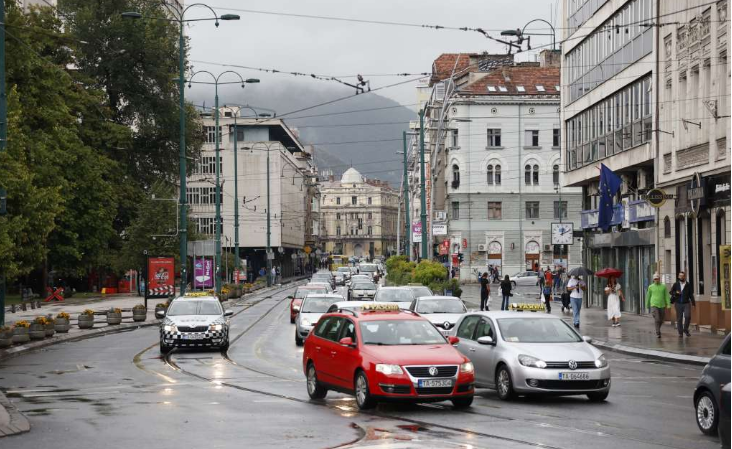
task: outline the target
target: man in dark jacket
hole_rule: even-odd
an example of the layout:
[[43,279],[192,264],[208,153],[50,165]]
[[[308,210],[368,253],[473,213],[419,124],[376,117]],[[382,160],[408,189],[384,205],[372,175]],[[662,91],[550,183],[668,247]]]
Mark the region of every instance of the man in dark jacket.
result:
[[677,282],[673,284],[671,291],[671,302],[674,304],[677,318],[677,328],[680,339],[685,334],[690,338],[689,327],[691,316],[691,308],[695,306],[695,302],[692,285],[686,281],[684,271],[678,273],[678,278]]
[[489,309],[488,299],[490,294],[490,284],[488,278],[488,273],[484,272],[480,279],[480,294],[481,298],[480,311],[488,311]]

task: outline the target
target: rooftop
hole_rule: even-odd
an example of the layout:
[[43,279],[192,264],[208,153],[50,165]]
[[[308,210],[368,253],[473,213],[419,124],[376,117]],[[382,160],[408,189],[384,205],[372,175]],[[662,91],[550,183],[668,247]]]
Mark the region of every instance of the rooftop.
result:
[[532,65],[520,65],[518,66],[505,66],[488,72],[469,83],[460,87],[460,93],[478,95],[496,95],[500,96],[513,95],[527,96],[525,95],[560,96],[560,69],[556,67],[540,67]]

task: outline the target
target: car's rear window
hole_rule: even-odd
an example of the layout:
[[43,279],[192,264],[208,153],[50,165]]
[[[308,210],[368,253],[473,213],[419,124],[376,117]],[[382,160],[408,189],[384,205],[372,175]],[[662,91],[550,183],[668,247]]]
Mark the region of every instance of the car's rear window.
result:
[[576,332],[566,323],[560,319],[522,318],[501,318],[497,320],[503,339],[508,342],[525,343],[566,343],[581,342],[582,340]]
[[409,302],[413,301],[414,297],[410,289],[390,289],[386,288],[388,289],[383,289],[378,292],[378,301],[389,302]]
[[344,300],[340,297],[338,297],[307,296],[304,300],[302,304],[300,312],[303,313],[325,313],[332,303]]
[[308,295],[319,294],[324,294],[328,293],[325,288],[298,288],[294,294],[294,298],[301,299]]
[[432,296],[433,294],[429,288],[427,287],[409,287],[412,291],[413,294],[415,298],[423,297],[424,296]]
[[377,267],[374,265],[362,265],[358,268],[363,272],[375,272],[377,271]]
[[375,284],[371,283],[356,283],[352,286],[354,290],[376,290],[376,288]]
[[422,314],[438,314],[442,313],[451,314],[459,314],[464,313],[468,310],[460,299],[453,299],[441,298],[439,299],[423,299],[419,300],[416,312]]

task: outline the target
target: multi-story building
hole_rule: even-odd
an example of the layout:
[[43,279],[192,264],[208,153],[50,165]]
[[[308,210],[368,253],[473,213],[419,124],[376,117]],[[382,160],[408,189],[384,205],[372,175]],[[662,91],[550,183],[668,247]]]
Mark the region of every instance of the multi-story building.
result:
[[[607,1],[567,0],[563,8],[562,83],[562,166],[565,170],[564,186],[581,187],[583,194],[581,225],[584,232],[584,264],[593,271],[607,266],[621,269],[624,273],[619,281],[627,299],[622,305],[624,310],[635,313],[645,313],[643,302],[646,290],[657,268],[655,251],[656,229],[656,214],[642,197],[654,184],[656,153],[653,94],[656,89],[653,75],[655,63],[654,38],[658,28],[649,25],[656,23],[655,2],[651,0]],[[597,228],[599,195],[598,191],[600,164],[605,164],[623,180],[611,227],[606,233]],[[590,306],[605,306],[604,283],[602,279],[590,277],[587,299]]]
[[[514,63],[512,55],[462,54],[441,55],[433,65],[433,92],[425,108],[426,149],[433,164],[429,173],[434,186],[431,197],[433,212],[432,239],[434,250],[446,263],[459,266],[461,279],[474,280],[473,269],[484,271],[488,265],[497,266],[501,273],[507,274],[549,266],[553,269],[558,265],[573,267],[581,263],[581,242],[570,239],[571,245],[552,245],[552,223],[574,223],[579,215],[581,199],[579,189],[561,189],[560,151],[559,76],[558,59],[553,52],[544,52],[539,63]],[[447,223],[447,233],[440,223]],[[463,256],[460,264],[458,254]]]
[[[267,227],[267,187],[269,182],[270,216],[270,245],[274,253],[274,265],[281,267],[283,276],[301,273],[307,265],[305,247],[308,226],[319,221],[313,214],[312,202],[317,198],[316,185],[312,181],[317,172],[310,157],[293,132],[281,119],[265,119],[242,118],[238,107],[224,107],[219,108],[220,167],[222,233],[221,242],[224,251],[233,253],[235,245],[234,194],[235,167],[234,160],[234,137],[236,132],[240,258],[246,260],[249,273],[256,273],[262,266],[266,266]],[[187,178],[187,197],[190,208],[190,218],[197,226],[198,232],[211,237],[215,235],[216,150],[215,146],[216,132],[214,115],[210,112],[202,114],[206,139],[193,173]],[[307,237],[312,240],[316,230]],[[269,159],[269,175],[266,167]]]
[[323,232],[320,238],[327,253],[359,258],[366,257],[372,259],[377,256],[388,256],[396,252],[397,212],[399,201],[398,194],[384,182],[364,178],[355,168],[349,168],[337,182],[334,178],[321,182],[320,195],[320,214]]
[[730,245],[730,68],[728,58],[729,23],[727,19],[729,4],[726,0],[711,4],[698,0],[661,1],[659,13],[663,20],[677,25],[658,29],[660,50],[658,68],[658,129],[663,131],[658,136],[656,187],[675,197],[675,201],[666,201],[658,210],[660,229],[657,236],[658,258],[662,263],[662,272],[672,275],[666,280],[673,280],[677,271],[684,271],[696,294],[697,305],[692,312],[692,321],[699,325],[730,330],[729,289],[719,275],[725,269],[719,265],[725,246]]

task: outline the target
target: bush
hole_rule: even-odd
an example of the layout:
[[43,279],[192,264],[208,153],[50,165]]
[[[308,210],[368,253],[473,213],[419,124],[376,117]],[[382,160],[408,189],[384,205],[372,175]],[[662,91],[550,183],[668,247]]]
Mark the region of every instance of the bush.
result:
[[412,273],[417,265],[413,262],[408,261],[406,256],[394,256],[387,259],[386,264],[388,273],[386,278],[390,286],[391,285],[405,285],[414,281]]
[[422,284],[428,286],[435,284],[443,283],[448,277],[448,273],[446,268],[441,263],[423,260],[416,267],[413,272],[413,277],[414,281]]

